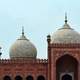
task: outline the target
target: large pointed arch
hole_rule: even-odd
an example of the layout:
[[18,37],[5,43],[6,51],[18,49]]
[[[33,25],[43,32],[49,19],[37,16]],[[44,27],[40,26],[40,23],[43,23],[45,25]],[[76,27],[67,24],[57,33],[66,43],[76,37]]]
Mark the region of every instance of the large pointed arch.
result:
[[56,61],[63,56],[67,55],[71,56],[77,60],[78,62],[79,60],[78,56],[77,58],[78,54],[75,53],[75,54],[68,51],[67,52],[61,53],[56,54],[56,58],[55,61]]
[[61,74],[66,73],[64,74],[68,73],[71,73],[73,76],[74,80],[77,80],[78,76],[78,63],[77,59],[72,56],[68,54],[67,54],[65,55],[64,55],[57,59],[56,64],[56,78],[57,80],[61,80],[60,77]]
[[70,54],[65,54],[61,56],[56,60],[56,63],[64,57],[72,58],[74,60],[78,63],[78,61],[75,57]]

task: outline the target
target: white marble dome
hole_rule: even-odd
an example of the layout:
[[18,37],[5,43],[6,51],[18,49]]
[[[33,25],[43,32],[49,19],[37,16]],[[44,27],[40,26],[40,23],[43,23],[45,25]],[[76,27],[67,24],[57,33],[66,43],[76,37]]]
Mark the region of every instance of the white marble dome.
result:
[[68,25],[67,20],[65,20],[65,23],[62,28],[58,29],[55,33],[54,32],[51,38],[51,43],[80,43],[80,34],[73,29]]
[[22,32],[22,34],[20,38],[16,40],[14,44],[11,46],[10,51],[10,56],[11,60],[13,58],[36,58],[37,54],[37,51],[34,45],[24,36],[24,32]]

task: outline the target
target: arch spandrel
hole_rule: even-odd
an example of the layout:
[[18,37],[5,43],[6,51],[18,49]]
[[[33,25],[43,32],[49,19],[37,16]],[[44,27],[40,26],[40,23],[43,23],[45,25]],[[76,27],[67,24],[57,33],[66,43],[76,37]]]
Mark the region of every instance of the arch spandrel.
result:
[[75,53],[76,54],[69,52],[65,52],[63,53],[56,53],[55,60],[55,62],[60,58],[63,56],[68,55],[72,57],[77,60],[78,63],[79,61],[79,54]]

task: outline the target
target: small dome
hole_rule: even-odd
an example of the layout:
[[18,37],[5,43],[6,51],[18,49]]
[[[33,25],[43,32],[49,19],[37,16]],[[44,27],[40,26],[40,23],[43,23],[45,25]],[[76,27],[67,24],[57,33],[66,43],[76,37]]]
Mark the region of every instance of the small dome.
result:
[[80,43],[80,34],[70,27],[68,23],[67,24],[67,19],[65,19],[65,23],[62,28],[58,29],[52,36],[51,43]]
[[24,31],[22,31],[22,34],[20,38],[16,40],[14,44],[11,46],[10,51],[10,56],[11,60],[13,58],[36,58],[37,54],[37,51],[35,47],[24,35]]

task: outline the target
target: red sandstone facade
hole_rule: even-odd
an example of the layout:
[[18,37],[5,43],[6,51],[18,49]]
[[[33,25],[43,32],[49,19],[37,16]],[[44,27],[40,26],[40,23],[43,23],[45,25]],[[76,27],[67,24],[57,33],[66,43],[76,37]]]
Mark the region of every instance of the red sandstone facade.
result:
[[64,80],[63,77],[67,75],[69,75],[73,78],[68,80],[79,80],[80,76],[80,66],[79,68],[80,62],[80,44],[49,44],[48,49],[49,47],[49,52],[48,57],[49,55],[48,71],[49,72],[48,75],[48,80],[54,80],[52,79],[57,80]]
[[[14,60],[1,60],[0,63],[0,80],[3,80],[4,77],[7,76],[11,78],[11,80],[28,80],[26,79],[29,75],[30,76],[35,80],[37,80],[37,77],[40,76],[44,76],[45,79],[47,79],[47,71],[48,69],[47,64],[47,60],[37,60],[39,59],[35,60],[31,60],[19,59],[17,60],[18,59]],[[23,78],[21,79],[15,79],[16,76]],[[4,80],[8,80],[10,79],[6,79]],[[32,79],[27,79],[30,80]]]
[[[25,58],[19,59],[14,59],[4,60],[0,60],[0,80],[68,80],[66,79],[73,80],[79,80],[80,78],[80,44],[52,44],[50,43],[51,39],[50,41],[50,37],[49,35],[47,39],[48,45],[48,60],[44,59],[45,60],[41,59],[23,59]],[[66,77],[67,79],[64,78]],[[68,75],[68,79],[67,77]]]
[[[5,60],[0,60],[0,80],[79,80],[80,78],[80,39],[80,35],[77,33],[71,28],[70,27],[67,23],[67,19],[65,17],[65,23],[63,27],[56,33],[55,40],[53,38],[53,42],[51,44],[51,39],[50,35],[47,36],[48,50],[47,48],[48,52],[48,57],[47,61],[46,59],[42,60],[44,59],[37,59],[33,57],[34,58],[23,58],[21,57],[17,58],[13,58]],[[18,40],[25,40],[24,31],[22,34],[22,38]],[[60,43],[57,43],[56,41],[57,40]],[[56,38],[56,36],[59,36],[57,38],[57,39]],[[24,47],[23,45],[22,49]],[[21,54],[22,56],[24,55],[22,54]],[[74,36],[75,35],[77,36]]]

